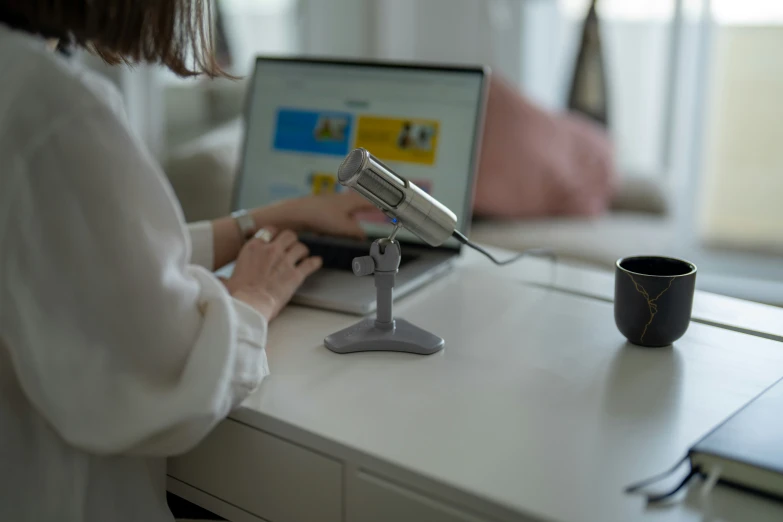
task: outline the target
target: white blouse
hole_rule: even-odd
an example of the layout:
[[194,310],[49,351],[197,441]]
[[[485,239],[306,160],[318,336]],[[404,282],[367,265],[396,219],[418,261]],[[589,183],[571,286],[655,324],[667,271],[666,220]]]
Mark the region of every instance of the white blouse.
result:
[[212,230],[207,222],[188,227],[173,193],[158,165],[135,137],[124,120],[120,96],[109,83],[51,53],[40,39],[0,26],[0,521],[171,521],[165,499],[165,457],[187,451],[197,443],[268,374],[265,350],[267,324],[263,316],[230,296],[212,272]]

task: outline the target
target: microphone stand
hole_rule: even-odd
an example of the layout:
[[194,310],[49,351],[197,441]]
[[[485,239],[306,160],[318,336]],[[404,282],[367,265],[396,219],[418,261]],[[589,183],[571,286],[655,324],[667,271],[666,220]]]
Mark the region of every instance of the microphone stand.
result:
[[389,351],[428,355],[438,352],[445,346],[443,339],[412,324],[404,319],[395,319],[393,315],[393,290],[401,259],[401,246],[395,239],[400,227],[398,223],[389,238],[378,239],[372,243],[369,256],[354,258],[352,265],[354,274],[358,276],[374,275],[376,290],[376,317],[365,319],[350,327],[326,337],[324,343],[329,350],[341,354],[371,351]]

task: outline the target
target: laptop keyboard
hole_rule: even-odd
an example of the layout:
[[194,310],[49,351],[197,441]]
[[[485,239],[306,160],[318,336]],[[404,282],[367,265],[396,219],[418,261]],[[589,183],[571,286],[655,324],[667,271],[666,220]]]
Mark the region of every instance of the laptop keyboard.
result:
[[[300,241],[308,247],[312,256],[319,256],[323,258],[323,268],[352,271],[352,262],[354,258],[369,255],[369,246],[360,248],[352,246],[324,243],[300,238]],[[400,267],[417,259],[417,256],[407,255],[404,252],[401,258]]]

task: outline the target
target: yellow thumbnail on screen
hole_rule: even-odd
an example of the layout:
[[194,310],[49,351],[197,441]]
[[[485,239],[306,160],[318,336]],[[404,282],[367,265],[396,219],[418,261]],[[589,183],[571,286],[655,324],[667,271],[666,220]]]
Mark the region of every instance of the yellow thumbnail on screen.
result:
[[313,195],[328,194],[338,192],[337,178],[335,174],[322,172],[313,172],[309,179],[311,187],[311,191]]
[[439,128],[439,122],[431,120],[409,119],[402,119],[372,116],[362,116],[358,118],[357,134],[355,146],[366,149],[381,160],[408,162],[426,165],[434,165],[437,151]]

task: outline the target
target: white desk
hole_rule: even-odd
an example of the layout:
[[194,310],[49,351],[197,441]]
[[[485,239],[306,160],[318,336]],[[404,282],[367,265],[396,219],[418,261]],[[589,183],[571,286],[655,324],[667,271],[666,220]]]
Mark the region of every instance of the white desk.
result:
[[[445,351],[429,357],[382,353],[335,356],[321,345],[325,335],[356,322],[354,317],[303,308],[290,308],[271,327],[268,352],[272,374],[252,396],[191,453],[169,461],[169,490],[235,522],[266,520],[271,522],[502,521],[541,520],[620,522],[630,521],[783,520],[783,505],[720,486],[704,501],[694,487],[684,500],[664,508],[647,508],[640,497],[623,494],[624,486],[667,469],[682,457],[692,443],[783,374],[783,330],[783,311],[703,293],[698,295],[694,322],[686,336],[671,349],[644,349],[627,346],[614,325],[611,300],[613,276],[560,265],[553,288],[542,286],[553,281],[549,265],[535,260],[497,269],[473,254],[465,256],[456,272],[397,304],[396,313],[446,338]],[[730,330],[704,323],[729,324]]]

